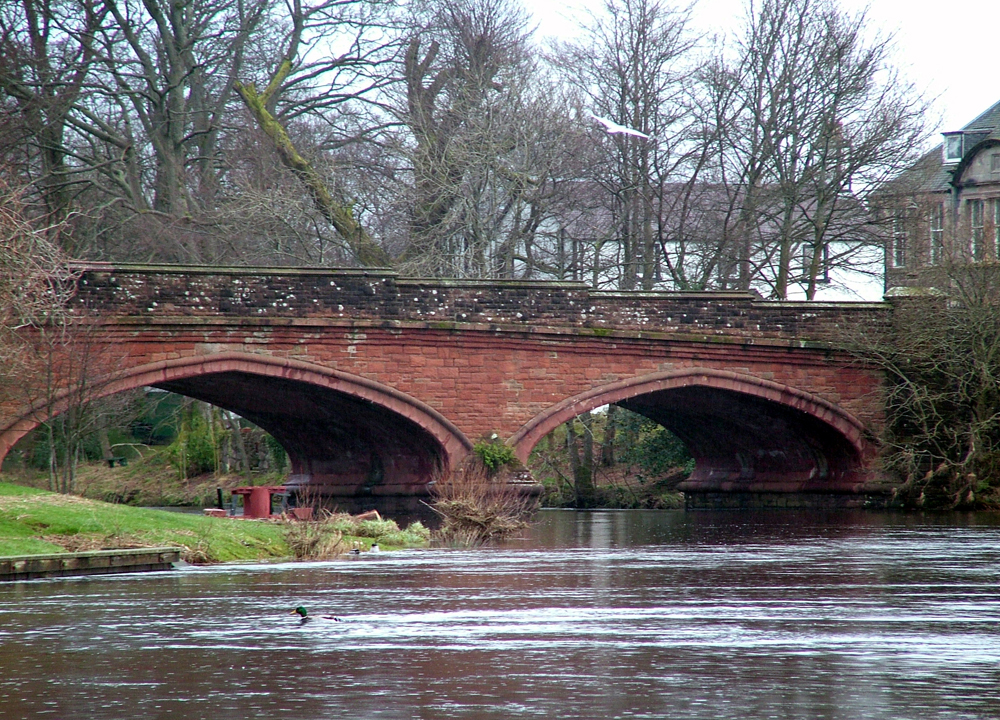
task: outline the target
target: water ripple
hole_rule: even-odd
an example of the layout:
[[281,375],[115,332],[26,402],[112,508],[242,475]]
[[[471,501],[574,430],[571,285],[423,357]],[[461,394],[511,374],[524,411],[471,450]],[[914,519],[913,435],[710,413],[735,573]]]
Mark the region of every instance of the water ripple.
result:
[[[668,513],[548,513],[527,539],[509,547],[470,551],[410,551],[334,562],[215,566],[166,574],[20,583],[0,588],[0,717],[314,718],[344,716],[367,718],[778,718],[989,718],[1000,708],[1000,523],[995,518],[958,516]],[[287,610],[304,603],[316,618],[303,624]]]

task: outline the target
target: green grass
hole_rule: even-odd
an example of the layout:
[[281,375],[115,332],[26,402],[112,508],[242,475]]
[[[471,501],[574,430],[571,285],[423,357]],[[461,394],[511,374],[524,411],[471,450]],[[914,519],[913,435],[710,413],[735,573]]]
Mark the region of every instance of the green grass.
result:
[[363,547],[369,548],[373,542],[378,543],[381,549],[396,549],[408,547],[427,545],[430,540],[431,532],[419,522],[414,522],[404,529],[400,529],[395,521],[389,519],[379,520],[354,520],[350,515],[334,515],[329,521],[330,526],[352,540],[359,539]]
[[[294,523],[247,521],[157,510],[113,504],[6,483],[0,483],[0,556],[151,546],[177,546],[182,548],[182,557],[193,562],[218,562],[286,558],[294,554],[288,543]],[[355,543],[368,549],[373,541],[384,543],[383,549],[426,545],[430,535],[419,523],[401,531],[393,521],[355,521],[345,515],[337,520],[336,532],[343,533],[343,548]]]
[[185,557],[195,561],[214,562],[288,557],[289,550],[284,538],[284,529],[280,524],[232,520],[117,505],[57,494],[0,482],[0,555],[57,552],[67,550],[111,549],[147,546],[178,546],[183,548]]

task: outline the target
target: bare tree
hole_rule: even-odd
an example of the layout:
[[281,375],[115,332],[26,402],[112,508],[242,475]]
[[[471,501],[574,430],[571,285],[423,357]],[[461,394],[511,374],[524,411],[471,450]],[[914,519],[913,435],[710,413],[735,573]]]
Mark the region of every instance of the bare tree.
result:
[[688,12],[657,0],[608,0],[586,22],[582,41],[559,46],[553,62],[562,70],[565,81],[578,88],[591,112],[649,136],[620,133],[602,138],[604,129],[582,116],[579,120],[592,124],[592,140],[603,141],[605,154],[590,180],[602,187],[607,197],[609,234],[617,242],[617,287],[652,289],[658,281],[660,270],[658,256],[669,243],[670,216],[679,210],[678,195],[684,193],[684,182],[694,171],[690,164],[697,156],[697,146],[692,144],[688,98],[683,79],[686,74],[685,57],[695,42],[687,32]]
[[902,501],[919,505],[971,506],[985,504],[1000,505],[1000,381],[1000,281],[995,266],[948,262],[939,267],[942,290],[925,290],[894,298],[894,326],[887,328],[855,328],[848,338],[860,358],[885,372],[884,399],[887,421],[881,437],[883,467],[899,482],[897,493]]
[[[378,53],[364,45],[363,39],[374,29],[370,17],[367,22],[343,9],[355,10],[363,4],[331,0],[312,7],[304,7],[300,0],[294,0],[289,6],[290,29],[287,34],[285,50],[265,88],[259,92],[254,84],[237,82],[235,87],[261,130],[272,142],[282,161],[305,186],[317,208],[343,239],[361,265],[391,265],[389,255],[370,235],[354,215],[351,199],[344,197],[342,184],[327,182],[308,160],[298,151],[280,119],[275,117],[280,103],[284,106],[281,116],[289,120],[321,109],[327,111],[346,100],[361,97],[386,82],[383,77],[362,74],[358,68],[380,64]],[[310,59],[318,52],[315,47],[329,41],[330,28],[335,27],[339,33],[349,18],[358,28],[349,51],[340,57],[317,61]],[[316,87],[316,77],[333,76],[329,83],[336,88],[336,92]],[[329,24],[332,15],[337,21],[334,27]],[[350,74],[350,80],[341,77]]]
[[170,3],[109,0],[56,3],[45,0],[24,0],[4,6],[0,92],[14,101],[29,141],[19,163],[23,179],[35,184],[47,206],[63,220],[73,209],[71,231],[63,234],[67,251],[76,256],[88,254],[87,220],[100,222],[95,234],[108,233],[109,227],[143,214],[168,226],[186,217],[194,217],[211,198],[218,176],[218,142],[231,92],[233,68],[240,65],[250,28],[261,16],[260,3],[241,16],[242,3],[206,3],[198,0]]
[[[49,0],[22,0],[5,4],[0,10],[0,97],[7,96],[11,101],[7,108],[11,118],[5,134],[18,144],[5,148],[6,162],[19,164],[21,177],[34,177],[42,204],[47,213],[45,224],[57,227],[68,218],[78,181],[66,135],[71,132],[71,112],[79,101],[89,74],[97,61],[96,35],[107,13],[98,3],[85,0],[62,3]],[[61,233],[59,237],[71,255],[76,249],[71,242],[71,233]]]
[[40,424],[46,437],[49,454],[50,489],[64,493],[74,493],[78,464],[84,459],[83,442],[102,427],[108,414],[114,414],[128,399],[124,397],[117,403],[101,402],[103,387],[113,379],[116,356],[114,349],[102,342],[98,324],[85,317],[67,315],[58,321],[53,319],[36,325],[24,334],[22,370],[17,392],[21,406],[31,408],[31,417]]
[[61,322],[67,311],[67,304],[73,293],[75,274],[66,262],[58,246],[59,226],[44,225],[45,217],[32,220],[24,200],[24,191],[11,187],[0,174],[0,360],[5,368],[2,378],[5,384],[16,386],[20,380],[24,350],[22,331],[51,320]]
[[866,206],[869,193],[916,159],[915,153],[925,138],[926,105],[891,65],[891,38],[865,35],[865,13],[845,13],[831,0],[766,0],[748,5],[746,23],[736,40],[736,59],[729,64],[717,63],[703,75],[712,103],[715,144],[714,173],[728,204],[725,234],[732,239],[728,282],[744,288],[758,287],[774,298],[786,298],[792,284],[801,286],[810,300],[815,296],[818,281],[830,265],[849,266],[863,250],[876,242],[877,234]]
[[443,8],[418,6],[403,65],[406,98],[399,114],[409,134],[401,144],[412,167],[412,204],[408,248],[402,259],[409,272],[465,276],[531,276],[546,262],[534,253],[555,190],[553,180],[567,154],[559,152],[569,131],[562,93],[541,73],[529,44],[528,18],[522,7],[509,0],[463,0]]
[[[330,204],[297,208],[287,202],[279,214],[234,181],[250,125],[286,130],[283,150],[305,147],[315,160],[292,171],[318,178],[329,174],[332,160],[343,147],[378,130],[386,116],[376,113],[382,86],[395,80],[387,69],[398,43],[381,0],[322,0],[307,4],[274,0],[180,0],[72,0],[61,4],[43,0],[21,0],[0,9],[0,107],[8,112],[0,120],[24,140],[2,146],[24,180],[34,184],[45,204],[70,220],[66,249],[75,256],[213,263],[235,263],[273,259],[272,247],[244,228],[265,225],[289,230],[281,240],[292,259],[315,257],[303,230],[313,225],[325,243],[331,231],[316,224],[350,215],[351,197],[345,197],[338,215],[327,212]],[[263,81],[267,99],[255,121],[245,117],[236,87],[241,79],[250,91]],[[323,177],[332,198],[343,195],[341,186]],[[283,153],[287,165],[305,157],[301,152]],[[266,134],[250,133],[271,145]],[[350,243],[341,242],[348,258]]]
[[50,489],[72,493],[84,439],[102,426],[104,417],[122,403],[98,402],[103,384],[114,378],[115,351],[102,342],[98,325],[74,299],[78,272],[64,259],[57,239],[64,225],[44,225],[50,215],[42,210],[34,219],[23,199],[24,193],[0,184],[0,362],[5,370],[0,375],[0,402],[10,409],[29,412],[27,417],[41,424],[49,451]]

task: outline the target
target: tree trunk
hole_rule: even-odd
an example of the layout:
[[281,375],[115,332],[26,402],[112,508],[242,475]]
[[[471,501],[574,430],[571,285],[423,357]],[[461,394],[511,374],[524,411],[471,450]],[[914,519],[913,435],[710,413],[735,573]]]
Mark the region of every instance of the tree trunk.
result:
[[98,436],[102,454],[102,458],[106,461],[113,459],[113,452],[111,448],[107,424],[108,420],[107,415],[102,413],[98,419]]
[[239,472],[246,475],[250,470],[250,464],[245,442],[238,419],[228,412],[224,412],[224,416],[227,420],[234,446],[238,456]]
[[614,446],[616,434],[616,427],[618,408],[616,405],[609,405],[606,416],[604,437],[601,452],[601,465],[605,467],[612,467],[615,463],[615,455]]
[[368,234],[354,216],[350,204],[335,199],[326,184],[308,160],[299,154],[285,129],[267,109],[267,103],[291,69],[291,61],[285,60],[263,93],[258,93],[253,83],[245,84],[237,83],[235,87],[260,128],[272,142],[282,161],[305,186],[316,206],[327,220],[346,241],[361,266],[391,267],[393,263],[389,256]]
[[49,447],[49,480],[48,489],[53,492],[58,492],[57,476],[58,462],[55,441],[55,434],[53,426],[53,420],[50,420],[46,425],[48,443]]
[[[571,421],[567,424],[568,432],[568,444],[570,444],[570,460],[573,471],[575,491],[575,507],[580,508],[592,508],[595,504],[595,491],[593,481],[593,450],[592,419],[588,412],[579,417],[584,426],[584,432],[582,437],[577,435],[574,426],[575,421]],[[582,457],[578,452],[582,449]]]

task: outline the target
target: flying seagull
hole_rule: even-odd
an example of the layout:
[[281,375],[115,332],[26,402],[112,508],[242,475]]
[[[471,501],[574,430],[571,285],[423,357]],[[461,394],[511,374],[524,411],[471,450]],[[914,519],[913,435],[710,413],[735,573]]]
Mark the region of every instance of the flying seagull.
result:
[[608,134],[622,134],[631,135],[646,139],[650,139],[651,136],[634,129],[618,124],[611,120],[590,113],[591,117],[603,125]]

